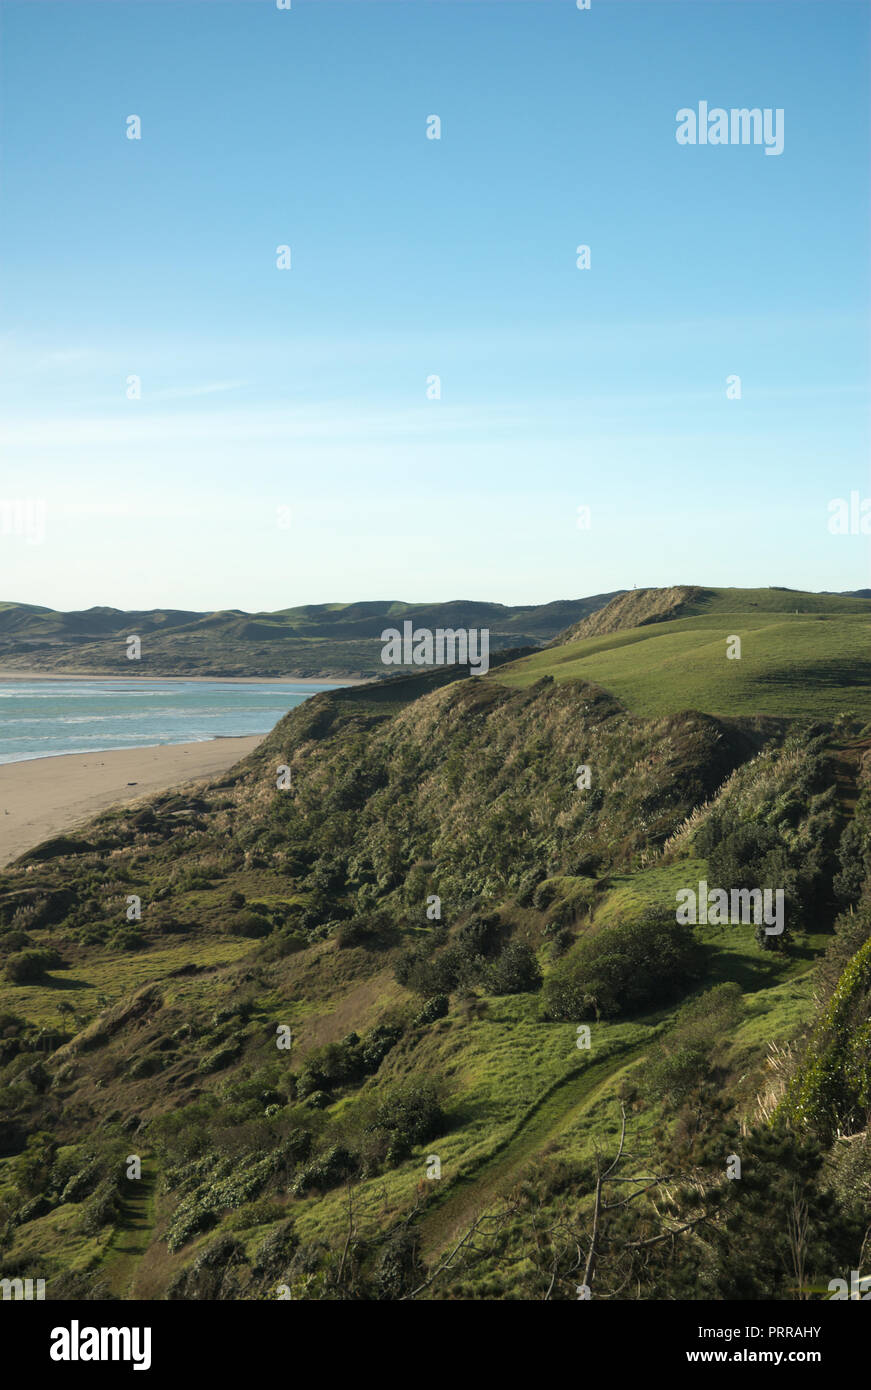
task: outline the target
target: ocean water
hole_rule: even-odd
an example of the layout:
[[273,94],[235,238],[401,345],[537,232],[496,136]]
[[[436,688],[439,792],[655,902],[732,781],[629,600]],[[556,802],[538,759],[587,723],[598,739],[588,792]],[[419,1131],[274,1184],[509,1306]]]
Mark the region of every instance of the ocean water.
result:
[[284,714],[318,691],[338,688],[337,684],[250,683],[121,678],[85,680],[44,679],[36,681],[0,681],[0,764],[68,753],[105,751],[151,745],[204,741],[216,737],[267,733]]

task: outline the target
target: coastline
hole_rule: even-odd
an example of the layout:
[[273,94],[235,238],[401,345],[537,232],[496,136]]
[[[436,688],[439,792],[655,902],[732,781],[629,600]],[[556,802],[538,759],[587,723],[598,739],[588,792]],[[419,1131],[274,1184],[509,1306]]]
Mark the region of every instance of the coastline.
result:
[[205,676],[201,675],[173,676],[150,674],[126,674],[73,671],[48,671],[6,670],[0,669],[0,682],[18,680],[26,681],[49,680],[82,680],[99,681],[158,680],[166,682],[198,682],[240,684],[321,685],[338,688],[369,683],[369,679],[344,677],[339,680],[327,677],[257,676]]
[[102,752],[61,754],[0,764],[0,868],[43,841],[61,833],[74,833],[74,828],[110,806],[135,802],[154,794],[195,782],[201,782],[226,771],[255,749],[267,735],[223,736],[194,743],[162,744]]

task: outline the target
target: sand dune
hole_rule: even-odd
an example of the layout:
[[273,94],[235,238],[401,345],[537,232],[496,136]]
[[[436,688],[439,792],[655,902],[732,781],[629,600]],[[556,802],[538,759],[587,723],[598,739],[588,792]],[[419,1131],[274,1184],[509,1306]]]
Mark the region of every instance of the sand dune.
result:
[[111,805],[134,801],[146,795],[194,780],[201,780],[221,773],[258,746],[265,734],[192,743],[156,746],[95,753],[71,754],[0,765],[0,867],[47,838],[65,831]]

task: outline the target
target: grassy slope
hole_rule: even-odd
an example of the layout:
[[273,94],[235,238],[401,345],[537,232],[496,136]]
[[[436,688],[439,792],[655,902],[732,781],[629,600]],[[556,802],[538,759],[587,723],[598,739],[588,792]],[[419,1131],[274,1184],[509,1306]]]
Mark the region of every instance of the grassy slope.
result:
[[[448,1131],[402,1163],[358,1184],[354,1204],[360,1223],[382,1229],[420,1197],[426,1201],[421,1227],[424,1250],[431,1256],[443,1250],[475,1213],[515,1184],[529,1164],[551,1151],[577,1157],[613,1140],[618,1087],[627,1070],[643,1059],[653,1038],[667,1031],[673,1012],[595,1025],[593,1053],[578,1053],[572,1024],[542,1022],[536,995],[497,997],[481,993],[482,1015],[469,1015],[453,1003],[448,1018],[409,1032],[359,1091],[363,1097],[405,1077],[442,1076],[449,1088]],[[700,603],[701,612],[673,622],[556,647],[494,672],[491,682],[524,688],[547,673],[561,683],[582,677],[610,685],[641,713],[658,715],[695,704],[715,710],[716,683],[737,666],[753,713],[823,712],[807,703],[809,650],[819,653],[818,632],[827,633],[834,658],[846,666],[866,631],[868,602],[837,600],[820,605],[826,621],[786,613],[796,596],[718,592]],[[161,981],[170,1022],[157,1017],[147,1036],[121,1040],[124,1059],[136,1058],[182,1017],[202,1023],[239,992],[253,943],[228,938],[219,931],[219,910],[230,886],[267,904],[288,899],[287,881],[255,867],[183,896],[184,913],[203,924],[195,935],[124,955],[101,948],[64,950],[72,969],[25,988],[2,984],[0,1003],[46,1026],[57,1026],[57,991],[76,983],[74,1002],[86,1017],[94,1016],[98,993],[121,998],[152,980]],[[391,958],[321,940],[281,962],[261,980],[256,1014],[245,1031],[242,1065],[260,1065],[276,1056],[270,1037],[276,1018],[290,1020],[295,1031],[294,1068],[312,1047],[367,1029],[409,997],[393,980]],[[39,1259],[41,1252],[61,1253],[66,1267],[102,1270],[114,1291],[160,1297],[168,1279],[214,1239],[214,1230],[170,1256],[162,1239],[169,1207],[156,1193],[149,1179],[114,1232],[85,1237],[78,1231],[75,1205],[62,1207],[18,1229],[11,1254]],[[744,991],[746,1015],[731,1045],[734,1065],[747,1073],[759,1068],[769,1040],[789,1038],[813,1013],[811,964],[827,936],[823,931],[802,935],[787,958],[762,951],[749,928],[708,928],[699,931],[708,954],[704,986],[735,979]],[[183,1056],[163,1075],[131,1082],[99,1053],[67,1087],[79,1114],[165,1110],[224,1084],[228,1076],[201,1078]],[[616,871],[604,879],[587,930],[595,930],[650,906],[673,906],[675,888],[707,876],[704,859],[685,859]],[[429,688],[442,713],[419,735],[424,745],[441,736],[451,696],[442,673],[376,690],[347,692],[331,703],[385,720],[397,710],[408,736],[416,692]],[[340,1241],[347,1218],[345,1189],[282,1200],[304,1241]],[[756,604],[755,628],[768,653],[762,667],[724,661],[724,635],[743,629],[733,620]],[[657,643],[676,639],[697,655],[697,687],[704,699],[693,697]],[[773,633],[790,630],[794,676],[772,697]],[[244,1209],[228,1215],[234,1232],[252,1252],[270,1227]],[[518,932],[540,945],[548,913],[511,911]],[[329,743],[304,745],[311,766],[343,757],[341,734]],[[287,734],[279,728],[270,745],[246,763],[249,778],[270,765]],[[442,1159],[443,1177],[438,1185],[422,1178],[429,1151]],[[606,680],[599,665],[622,657],[630,661],[623,677]],[[863,706],[836,687],[825,712]],[[171,976],[181,963],[212,967],[205,978]],[[156,868],[141,852],[132,867],[146,885]],[[327,1112],[339,1115],[348,1101],[339,1096]],[[486,682],[475,680],[469,693],[483,695]],[[542,719],[555,701],[542,694]],[[49,934],[36,931],[36,944],[50,944]],[[8,1163],[0,1159],[0,1195]],[[733,690],[724,712],[737,711]]]
[[[614,693],[634,712],[650,716],[690,707],[721,716],[831,717],[849,710],[865,721],[871,719],[871,600],[776,590],[704,590],[701,597],[685,606],[687,616],[555,645],[501,669],[489,678],[522,688],[547,675],[559,682],[578,680],[596,682]],[[741,660],[726,658],[727,637],[741,637]]]
[[[668,1017],[594,1026],[594,1052],[578,1053],[572,1024],[541,1024],[536,996],[485,999],[487,1013],[483,1019],[448,1018],[426,1030],[413,1048],[404,1045],[389,1057],[368,1088],[373,1091],[405,1076],[442,1075],[451,1087],[450,1129],[396,1168],[358,1185],[354,1198],[358,1222],[384,1229],[420,1196],[427,1153],[438,1153],[443,1165],[442,1183],[423,1186],[428,1201],[421,1228],[422,1249],[430,1259],[441,1253],[471,1220],[517,1182],[527,1165],[549,1151],[577,1157],[613,1140],[618,1084],[628,1064],[642,1059]],[[169,1256],[155,1218],[151,1185],[137,1192],[116,1231],[83,1237],[78,1231],[76,1206],[63,1207],[20,1228],[9,1255],[39,1260],[40,1251],[60,1255],[68,1269],[90,1269],[103,1275],[122,1298],[137,1277],[143,1284],[140,1296],[159,1296],[169,1279],[215,1239],[213,1230]],[[298,1041],[293,1065],[315,1044],[372,1026],[396,989],[388,969],[365,990],[346,977],[352,961],[339,961],[333,946],[313,948],[321,968],[305,953],[291,961],[292,973],[262,1000],[264,1019],[291,1016]],[[747,988],[748,1027],[737,1038],[746,1065],[756,1064],[770,1037],[783,1037],[812,1016],[810,989],[793,980],[794,964],[764,960],[749,931],[738,929],[706,983],[735,977]],[[339,1242],[346,1222],[345,1192],[340,1188],[287,1203],[301,1240]],[[237,987],[226,968],[202,980],[175,984],[167,1002],[188,1018],[203,1019]],[[117,1104],[150,1105],[162,1086],[159,1081],[114,1084],[106,1097],[98,1097],[88,1082],[77,1096],[104,1108]],[[268,1230],[254,1219],[246,1225],[243,1212],[233,1216],[233,1231],[252,1254]],[[122,995],[147,975],[149,951],[136,956],[135,980],[119,961],[115,985]],[[28,1015],[51,1012],[51,989],[32,988]],[[631,878],[634,891],[645,893],[650,871]],[[625,894],[629,878],[615,885],[614,895]],[[156,1285],[148,1281],[151,1268],[160,1270]],[[166,1101],[172,1104],[185,1096],[168,1092]]]

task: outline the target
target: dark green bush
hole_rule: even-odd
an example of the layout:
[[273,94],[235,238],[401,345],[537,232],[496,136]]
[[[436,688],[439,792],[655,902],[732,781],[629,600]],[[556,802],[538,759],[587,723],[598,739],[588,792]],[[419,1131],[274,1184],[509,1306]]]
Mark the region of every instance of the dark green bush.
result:
[[592,1018],[631,1014],[643,1008],[666,1002],[686,989],[698,974],[699,951],[690,927],[676,922],[674,914],[668,911],[654,912],[641,920],[603,929],[596,936],[584,939],[554,971],[545,984],[545,1016],[551,1019],[576,1021]]
[[0,947],[5,952],[19,952],[33,946],[33,940],[24,930],[13,929],[4,933],[0,939]]
[[390,1132],[391,1144],[403,1150],[402,1157],[413,1145],[428,1142],[444,1130],[445,1116],[439,1101],[436,1087],[433,1083],[410,1081],[395,1088],[386,1095],[377,1108],[372,1129]]
[[398,934],[397,929],[389,916],[386,912],[373,912],[349,919],[341,923],[336,932],[337,944],[342,948],[361,946],[371,949],[384,949],[395,943]]
[[230,1042],[202,1059],[198,1067],[199,1073],[208,1074],[221,1070],[232,1063],[238,1057],[241,1050],[241,1044],[237,1042]]
[[344,1146],[338,1143],[316,1158],[303,1169],[293,1184],[291,1190],[297,1195],[301,1195],[313,1188],[324,1190],[335,1186],[357,1170],[357,1158]]
[[252,911],[238,912],[229,922],[228,929],[231,935],[255,939],[268,935],[271,929],[271,924],[266,918]]
[[29,949],[9,957],[6,963],[6,977],[16,983],[28,983],[39,979],[49,970],[56,969],[62,965],[62,959],[56,951],[43,949]]
[[447,995],[439,994],[428,999],[414,1020],[415,1024],[419,1026],[428,1024],[446,1016],[449,1011],[449,999]]
[[82,1216],[82,1228],[86,1233],[94,1234],[106,1226],[115,1223],[121,1215],[122,1206],[117,1177],[108,1175],[97,1186],[91,1198],[87,1201]]
[[490,965],[487,975],[487,987],[491,993],[499,995],[515,994],[534,991],[541,987],[542,977],[534,952],[525,943],[513,942],[508,944],[495,961]]
[[141,949],[147,944],[145,938],[140,931],[129,929],[121,929],[112,936],[111,941],[112,946],[116,949],[127,951],[133,951]]

